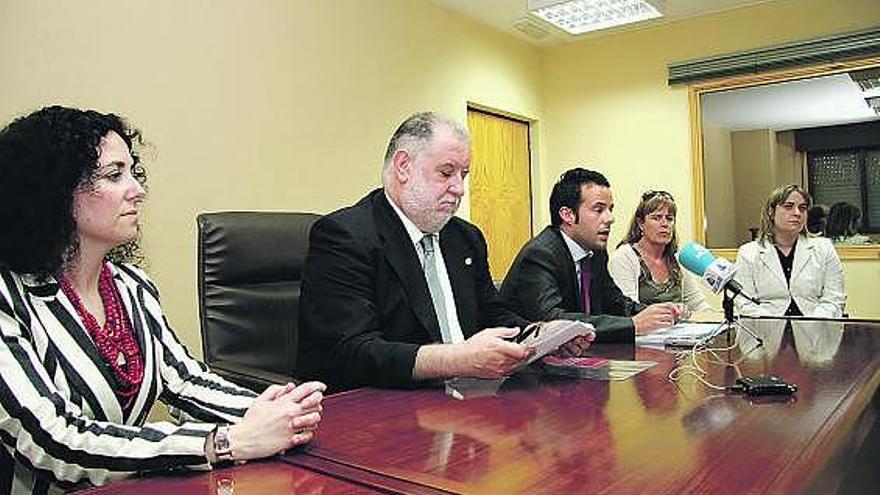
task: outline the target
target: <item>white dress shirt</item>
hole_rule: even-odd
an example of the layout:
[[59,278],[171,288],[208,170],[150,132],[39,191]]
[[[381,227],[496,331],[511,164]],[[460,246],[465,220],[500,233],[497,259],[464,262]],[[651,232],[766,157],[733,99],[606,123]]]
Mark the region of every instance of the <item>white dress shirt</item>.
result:
[[[445,302],[447,317],[452,343],[460,343],[465,340],[459,322],[454,298],[440,243],[439,233],[433,234],[436,270]],[[422,232],[400,209],[392,199],[386,193],[386,197],[403,224],[423,267],[425,256],[421,244],[422,238],[427,234]]]
[[582,295],[581,262],[582,259],[592,257],[594,252],[583,249],[576,241],[575,241],[568,236],[565,232],[560,229],[563,239],[572,257],[576,270],[576,278],[579,291]]

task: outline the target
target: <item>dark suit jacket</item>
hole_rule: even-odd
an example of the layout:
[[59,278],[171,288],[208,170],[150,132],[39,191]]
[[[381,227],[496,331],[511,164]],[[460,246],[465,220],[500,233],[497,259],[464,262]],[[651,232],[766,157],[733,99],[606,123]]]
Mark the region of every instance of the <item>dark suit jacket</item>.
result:
[[[321,379],[338,388],[366,385],[405,387],[413,385],[412,372],[418,348],[422,345],[442,341],[438,322],[418,255],[402,223],[390,205],[382,189],[377,189],[353,206],[329,214],[316,222],[311,230],[309,253],[305,264],[301,300],[299,353],[298,360],[301,376]],[[501,303],[489,273],[486,242],[479,228],[454,216],[440,232],[440,244],[450,281],[462,332],[466,338],[486,327],[499,326],[525,326],[528,322],[507,309]]]
[[579,291],[575,264],[559,229],[554,227],[547,227],[521,249],[506,277],[500,292],[504,303],[529,319],[538,320],[568,319],[585,321],[595,325],[597,332],[597,342],[631,342],[634,338],[634,325],[631,317],[646,307],[626,297],[615,284],[607,269],[608,257],[605,251],[597,252],[590,258],[591,280],[590,290],[591,314],[585,314]]

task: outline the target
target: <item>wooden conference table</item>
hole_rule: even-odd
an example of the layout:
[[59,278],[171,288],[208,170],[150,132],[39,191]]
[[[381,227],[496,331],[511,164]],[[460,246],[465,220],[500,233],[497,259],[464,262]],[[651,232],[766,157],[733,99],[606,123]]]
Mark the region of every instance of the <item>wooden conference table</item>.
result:
[[[773,373],[799,386],[794,397],[760,401],[712,389],[686,374],[677,385],[666,378],[676,364],[675,355],[658,349],[618,345],[596,345],[592,352],[606,357],[655,361],[659,364],[624,381],[576,380],[525,372],[505,380],[493,395],[461,386],[452,394],[442,388],[405,391],[364,388],[326,397],[323,422],[314,442],[304,450],[286,454],[279,460],[217,470],[208,474],[128,480],[90,491],[94,493],[234,493],[308,493],[356,493],[377,491],[387,493],[764,493],[835,492],[876,420],[880,330],[879,322],[786,320],[743,320],[765,342],[759,347],[745,333],[717,339],[715,345],[731,349],[695,357],[709,384],[730,385],[738,377]],[[231,478],[225,486],[217,480]]]

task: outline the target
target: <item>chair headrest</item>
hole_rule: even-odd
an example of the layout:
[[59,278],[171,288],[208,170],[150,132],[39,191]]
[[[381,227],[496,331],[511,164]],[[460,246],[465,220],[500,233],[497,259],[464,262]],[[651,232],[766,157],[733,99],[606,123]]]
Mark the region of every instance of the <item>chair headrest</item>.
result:
[[308,239],[310,228],[321,215],[310,213],[241,211],[237,212],[214,212],[201,214],[197,216],[200,266],[204,266],[205,283],[237,284],[242,283],[270,283],[276,281],[299,280],[308,249]]

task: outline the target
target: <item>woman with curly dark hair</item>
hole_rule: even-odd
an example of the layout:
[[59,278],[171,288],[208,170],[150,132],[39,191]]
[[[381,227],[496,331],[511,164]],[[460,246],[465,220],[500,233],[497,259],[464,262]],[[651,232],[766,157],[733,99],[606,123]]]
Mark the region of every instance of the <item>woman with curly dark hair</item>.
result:
[[[132,145],[141,144],[140,135],[116,115],[53,106],[16,120],[0,132],[0,197],[5,201],[0,213],[0,333],[0,493],[60,491],[90,483],[98,485],[133,473],[182,467],[205,468],[217,463],[265,457],[309,441],[320,419],[323,384],[315,382],[270,387],[258,396],[221,378],[191,357],[166,322],[155,285],[134,263],[140,260],[137,244],[140,207],[145,198],[145,172]],[[176,425],[165,422],[146,423],[147,414],[158,398],[195,420]]]

